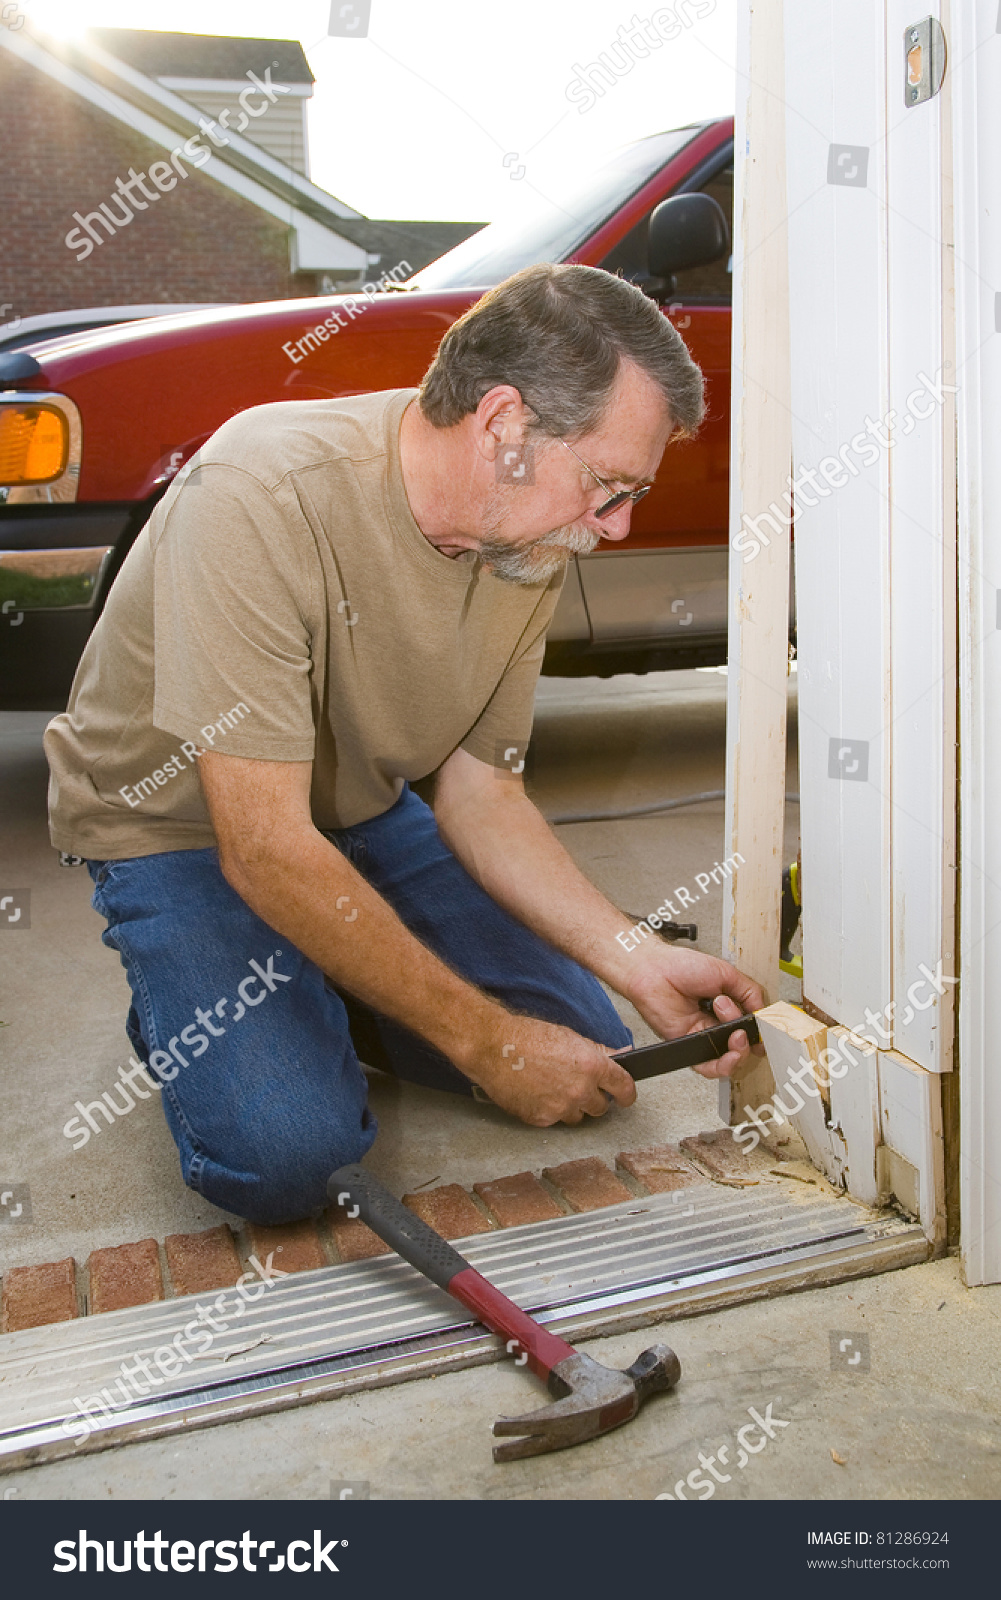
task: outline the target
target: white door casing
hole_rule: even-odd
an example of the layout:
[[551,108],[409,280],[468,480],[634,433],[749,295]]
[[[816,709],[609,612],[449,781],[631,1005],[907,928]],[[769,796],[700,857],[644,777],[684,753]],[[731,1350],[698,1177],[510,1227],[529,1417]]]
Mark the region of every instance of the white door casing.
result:
[[[792,1117],[819,1167],[858,1198],[872,1202],[894,1191],[938,1246],[944,1239],[941,1074],[952,1070],[955,986],[956,686],[955,389],[951,257],[952,84],[921,104],[904,103],[905,30],[917,20],[902,0],[801,0],[784,11],[785,129],[776,164],[785,163],[789,277],[790,415],[795,506],[804,918],[804,995],[835,1024],[829,1028],[797,1013],[780,1028],[762,1028],[776,1054],[770,1065],[782,1086],[801,1061],[864,1030],[872,1043],[853,1046],[854,1063]],[[735,504],[744,517],[758,518],[767,501],[747,499],[748,465],[734,454]],[[731,576],[731,663],[746,631],[742,586]],[[745,3],[741,13],[753,39],[775,29],[775,8]],[[732,893],[763,926],[771,909],[743,874]],[[728,734],[731,758],[749,729],[738,718]],[[735,276],[735,314],[749,304],[747,284]],[[744,219],[745,238],[735,266],[753,275]],[[745,384],[735,334],[735,389]],[[949,32],[950,21],[944,0],[931,9]]]
[[1001,14],[995,0],[966,0],[952,7],[951,37],[954,168],[959,570],[961,772],[960,1071],[960,1244],[965,1278],[971,1284],[1001,1281],[1001,1074],[991,1013],[1001,969],[1001,674],[1001,450],[1001,205],[1001,95]]

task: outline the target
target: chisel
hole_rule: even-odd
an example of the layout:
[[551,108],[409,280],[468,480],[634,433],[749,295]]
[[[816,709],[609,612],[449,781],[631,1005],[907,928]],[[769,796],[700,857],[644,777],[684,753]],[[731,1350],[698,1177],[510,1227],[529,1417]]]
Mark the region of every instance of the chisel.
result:
[[613,1058],[636,1080],[657,1076],[719,1058],[726,1052],[731,1035],[740,1030],[745,1031],[750,1046],[760,1043],[760,1035],[755,1018],[752,1012],[729,1022],[722,1022],[703,1030],[615,1054]]

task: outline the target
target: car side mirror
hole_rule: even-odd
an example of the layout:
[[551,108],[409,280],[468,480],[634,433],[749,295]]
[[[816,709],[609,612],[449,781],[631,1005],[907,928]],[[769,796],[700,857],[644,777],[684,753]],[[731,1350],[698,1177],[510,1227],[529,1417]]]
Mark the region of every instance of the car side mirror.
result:
[[652,279],[662,279],[669,285],[674,274],[689,268],[708,264],[729,251],[730,243],[728,225],[723,211],[717,201],[707,194],[695,192],[672,196],[659,204],[650,216],[648,253],[649,273]]

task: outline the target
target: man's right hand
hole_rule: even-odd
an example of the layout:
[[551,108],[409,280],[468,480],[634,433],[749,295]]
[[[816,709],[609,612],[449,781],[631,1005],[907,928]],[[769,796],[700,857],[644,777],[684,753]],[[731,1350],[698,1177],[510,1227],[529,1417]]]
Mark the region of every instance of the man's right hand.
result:
[[509,1013],[497,1007],[486,1028],[478,1030],[479,1039],[456,1065],[498,1105],[531,1126],[546,1127],[559,1122],[577,1124],[586,1116],[602,1116],[613,1101],[622,1106],[632,1105],[637,1095],[634,1080],[609,1054],[605,1047],[581,1036],[569,1028]]

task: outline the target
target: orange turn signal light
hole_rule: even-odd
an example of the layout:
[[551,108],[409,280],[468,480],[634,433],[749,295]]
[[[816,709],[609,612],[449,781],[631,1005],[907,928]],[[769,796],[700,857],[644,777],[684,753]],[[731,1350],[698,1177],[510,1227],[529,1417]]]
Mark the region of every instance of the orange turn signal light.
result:
[[6,405],[0,404],[0,485],[11,486],[50,483],[62,476],[66,468],[69,451],[69,431],[66,418],[60,410],[46,405],[17,403]]

